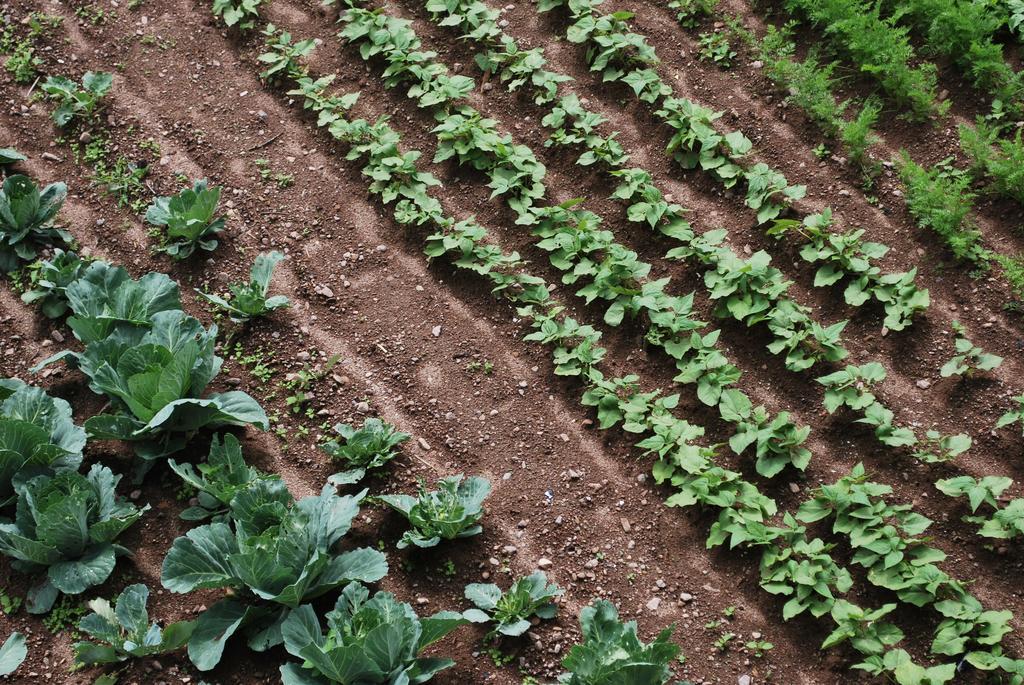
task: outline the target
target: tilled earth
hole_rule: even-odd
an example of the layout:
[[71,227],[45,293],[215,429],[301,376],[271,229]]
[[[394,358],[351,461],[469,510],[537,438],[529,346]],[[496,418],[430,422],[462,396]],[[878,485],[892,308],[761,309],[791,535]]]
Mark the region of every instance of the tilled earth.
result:
[[[423,232],[399,226],[368,195],[358,169],[283,90],[259,81],[261,38],[222,30],[204,3],[170,0],[104,4],[102,22],[76,15],[84,3],[14,2],[2,10],[16,21],[35,10],[64,18],[40,40],[45,73],[79,75],[89,69],[115,72],[103,127],[62,140],[42,102],[1,74],[0,146],[13,145],[31,158],[20,169],[42,182],[65,181],[71,193],[61,216],[86,252],[126,266],[134,275],[162,270],[180,282],[189,313],[209,321],[192,288],[218,290],[245,277],[255,253],[276,248],[290,256],[275,273],[274,292],[288,295],[294,306],[234,333],[220,354],[228,358],[221,384],[245,388],[281,419],[282,434],[245,433],[246,458],[261,468],[282,474],[296,497],[317,492],[333,469],[315,443],[327,426],[376,414],[415,436],[372,489],[411,492],[417,480],[467,472],[493,481],[482,535],[423,552],[394,551],[404,523],[382,509],[364,507],[353,541],[387,540],[391,572],[381,584],[424,612],[465,608],[463,586],[487,578],[504,585],[549,559],[548,575],[567,590],[560,616],[501,646],[509,662],[499,666],[481,643],[482,628],[462,628],[435,649],[459,662],[435,683],[520,683],[526,675],[549,681],[578,635],[577,613],[594,597],[608,597],[639,622],[645,640],[670,623],[686,657],[677,675],[698,682],[832,683],[857,681],[848,653],[818,651],[824,623],[804,617],[782,623],[781,601],[760,589],[757,555],[704,548],[709,516],[669,508],[624,434],[598,432],[575,384],[556,377],[546,352],[521,340],[526,331],[511,308],[492,299],[484,283],[423,258]],[[841,159],[818,160],[810,151],[821,138],[745,59],[728,72],[695,60],[696,43],[659,4],[614,1],[604,7],[636,11],[635,27],[655,45],[663,61],[661,72],[680,94],[725,111],[724,123],[749,135],[760,158],[809,189],[800,211],[834,207],[839,228],[859,226],[892,248],[885,270],[919,267],[918,283],[931,291],[932,306],[907,332],[883,335],[879,309],[848,310],[839,291],[812,288],[814,268],[800,260],[795,247],[770,241],[754,227],[753,214],[699,173],[681,173],[661,153],[669,135],[644,105],[586,71],[581,49],[561,40],[560,15],[539,17],[529,2],[505,6],[506,31],[528,46],[544,44],[553,69],[573,75],[573,88],[608,118],[633,159],[688,208],[698,229],[724,226],[740,251],[767,249],[794,284],[791,292],[825,323],[851,317],[844,335],[853,363],[881,359],[890,374],[880,393],[902,423],[973,435],[974,448],[951,465],[920,465],[883,448],[847,415],[826,416],[814,374],[794,375],[765,350],[763,334],[722,322],[724,349],[745,374],[741,385],[755,400],[811,426],[812,463],[804,475],[762,483],[763,490],[791,509],[818,483],[834,481],[860,461],[902,501],[933,519],[934,544],[950,555],[942,567],[966,582],[987,607],[1022,609],[1019,548],[986,549],[955,503],[933,489],[934,480],[956,474],[1024,476],[1019,435],[991,427],[1024,385],[1024,339],[1019,316],[1004,310],[1008,289],[995,277],[973,278],[908,217],[891,170],[885,172],[871,204]],[[477,176],[427,162],[433,154],[432,119],[381,84],[379,64],[368,64],[336,38],[336,11],[303,0],[273,0],[260,13],[296,37],[321,39],[310,63],[314,73],[338,73],[335,85],[362,93],[353,114],[369,118],[384,114],[442,183],[436,194],[456,217],[475,214],[505,249],[518,249],[550,283],[560,276]],[[412,20],[427,49],[479,83],[470,101],[537,154],[548,168],[547,185],[557,201],[583,196],[621,241],[653,263],[652,279],[670,274],[679,292],[697,291],[697,306],[708,312],[699,273],[660,258],[666,248],[628,222],[602,179],[545,146],[538,107],[492,83],[483,88],[471,47],[427,20],[421,3],[405,0],[385,7]],[[177,264],[154,254],[142,218],[97,188],[78,152],[97,135],[109,135],[112,153],[150,165],[145,187],[158,196],[178,191],[181,175],[223,186],[228,226],[217,252]],[[130,497],[153,508],[122,540],[135,553],[96,594],[109,597],[131,582],[146,582],[154,593],[150,613],[163,622],[188,618],[218,599],[214,593],[172,595],[160,588],[160,564],[173,539],[186,531],[176,475],[159,468]],[[36,378],[27,369],[72,338],[67,329],[38,315],[7,286],[0,288],[0,374],[31,379],[72,402],[78,422],[101,407],[78,374],[56,367]],[[238,647],[210,674],[200,674],[180,655],[130,664],[120,682],[275,683],[283,649],[256,656]],[[98,672],[69,672],[74,635],[66,626],[54,632],[23,612],[0,617],[0,636],[17,629],[29,635],[30,656],[15,682],[91,682]],[[929,163],[957,153],[954,119],[974,116],[978,99],[950,75],[954,118],[929,128],[885,117],[880,130],[890,153],[904,146]],[[674,368],[629,325],[605,331],[611,372],[632,372],[672,393]],[[952,355],[951,322],[963,321],[977,344],[1006,358],[997,372],[966,384],[938,378],[938,368]],[[1024,247],[1020,208],[982,202],[980,222],[988,240],[1005,251]],[[314,420],[290,415],[282,382],[306,366],[327,371],[313,387]],[[716,442],[729,434],[720,419],[683,386],[681,407]],[[935,619],[927,613],[903,612],[898,618],[917,654],[926,648]],[[112,443],[91,443],[86,456],[126,473],[130,455]],[[0,587],[21,596],[32,582],[0,563]],[[776,647],[761,659],[741,647],[757,633]],[[601,312],[564,293],[582,320],[599,321]],[[293,179],[290,185],[260,176],[257,159]],[[266,383],[251,371],[256,358],[274,369]],[[886,600],[858,581],[853,598]],[[713,645],[725,629],[737,636],[723,653]],[[753,466],[723,456],[748,475]],[[732,612],[719,629],[704,627]],[[728,9],[753,13],[735,0]],[[1020,655],[1020,639],[1007,642]]]

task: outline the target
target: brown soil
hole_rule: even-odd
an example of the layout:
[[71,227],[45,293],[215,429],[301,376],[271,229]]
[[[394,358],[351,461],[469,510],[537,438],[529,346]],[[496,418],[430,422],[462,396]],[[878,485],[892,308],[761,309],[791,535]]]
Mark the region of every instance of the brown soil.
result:
[[[420,553],[394,551],[403,523],[382,509],[364,508],[354,542],[386,541],[392,571],[381,585],[425,611],[465,608],[464,584],[530,573],[541,556],[554,561],[549,576],[567,589],[560,616],[501,646],[512,662],[499,668],[481,644],[482,630],[463,627],[434,650],[458,660],[435,683],[520,683],[525,675],[550,680],[578,635],[577,612],[597,595],[614,599],[647,639],[672,622],[686,658],[677,675],[700,682],[733,684],[744,673],[756,682],[831,683],[858,681],[845,652],[818,652],[824,623],[808,619],[781,622],[781,602],[759,589],[756,555],[704,550],[709,516],[667,508],[625,435],[595,432],[576,385],[554,375],[548,354],[521,339],[526,329],[508,306],[496,304],[479,281],[422,257],[422,232],[399,227],[369,196],[358,170],[290,97],[258,81],[259,35],[241,37],[216,25],[205,2],[144,0],[136,9],[104,4],[105,20],[96,25],[75,15],[82,2],[19,1],[4,10],[17,20],[34,10],[64,16],[63,25],[41,38],[45,73],[79,75],[90,68],[116,73],[105,124],[116,154],[150,162],[147,189],[163,196],[179,189],[177,174],[224,186],[229,226],[217,251],[177,264],[154,254],[142,219],[104,195],[26,89],[0,73],[0,146],[13,145],[31,157],[21,170],[44,182],[64,180],[71,191],[62,216],[85,250],[139,273],[162,270],[181,282],[187,310],[209,322],[191,288],[218,289],[245,276],[256,252],[273,248],[289,254],[275,275],[274,291],[288,295],[294,306],[235,334],[234,341],[272,361],[275,376],[265,385],[236,360],[228,360],[221,380],[248,390],[281,418],[289,436],[245,433],[246,456],[259,467],[282,474],[297,497],[316,492],[333,469],[316,444],[323,426],[377,414],[414,436],[373,489],[410,492],[417,481],[460,472],[487,476],[493,484],[482,535]],[[966,511],[934,490],[934,480],[960,473],[1023,476],[1020,435],[991,427],[1024,385],[1024,339],[1018,317],[1003,310],[1008,291],[997,278],[971,279],[931,236],[915,228],[887,172],[872,207],[845,166],[810,154],[821,138],[801,117],[773,104],[771,86],[744,60],[727,73],[693,59],[695,41],[658,4],[615,1],[607,9],[630,9],[665,63],[661,72],[679,94],[728,112],[723,122],[747,133],[761,158],[809,189],[801,211],[833,205],[841,226],[863,226],[868,236],[892,246],[885,269],[919,268],[919,284],[931,290],[932,306],[906,333],[882,335],[879,309],[848,310],[840,292],[812,288],[813,269],[799,260],[796,248],[765,239],[747,210],[700,174],[679,172],[661,154],[669,135],[646,106],[587,72],[580,49],[560,39],[564,15],[537,16],[529,2],[507,7],[507,31],[526,45],[544,45],[553,69],[573,75],[572,88],[608,117],[633,158],[688,207],[699,230],[725,226],[736,249],[768,249],[794,284],[792,293],[827,322],[852,318],[844,336],[854,363],[879,359],[890,372],[882,394],[901,422],[972,434],[976,445],[950,466],[922,466],[885,449],[847,416],[827,417],[812,374],[793,375],[765,351],[762,334],[722,323],[724,348],[744,373],[743,386],[756,400],[812,426],[813,463],[803,476],[758,484],[789,508],[817,483],[834,481],[859,460],[934,523],[935,544],[950,554],[943,568],[966,581],[989,608],[1021,607],[1019,548],[990,551],[960,517]],[[534,150],[549,169],[547,181],[555,200],[584,196],[618,238],[655,265],[652,278],[671,275],[679,291],[698,290],[698,306],[707,308],[698,273],[661,259],[666,247],[628,223],[601,176],[573,166],[573,157],[544,148],[537,107],[496,87],[473,94],[473,104]],[[389,113],[407,148],[433,155],[432,119],[380,84],[379,69],[336,41],[333,12],[306,0],[277,0],[261,9],[266,18],[297,36],[322,38],[311,64],[318,73],[338,72],[340,87],[363,92],[354,114],[366,117]],[[154,508],[123,540],[137,555],[119,564],[111,581],[90,595],[112,596],[131,581],[152,588],[151,614],[162,621],[183,620],[217,599],[213,593],[180,596],[160,589],[160,564],[173,539],[186,531],[176,476],[160,467],[132,497]],[[457,217],[474,213],[505,248],[520,250],[549,282],[559,277],[498,201],[489,201],[479,179],[446,166],[428,165],[443,184],[437,195]],[[6,286],[0,289],[0,375],[32,378],[27,368],[55,350],[71,332],[37,314]],[[283,649],[260,655],[230,649],[221,667],[200,675],[182,655],[132,663],[119,682],[277,683]],[[0,618],[0,637],[16,629],[29,635],[30,657],[12,681],[89,683],[98,671],[70,673],[72,633],[51,631],[23,612]],[[998,371],[967,384],[938,379],[938,368],[952,354],[951,320],[964,322],[976,343],[1007,359]],[[605,330],[611,372],[637,371],[654,385],[671,389],[673,371],[664,356],[640,346],[638,329]],[[427,48],[477,78],[472,48],[427,21],[421,2],[402,0],[387,9],[412,19]],[[289,415],[281,383],[286,374],[337,355],[338,363],[314,389],[314,421]],[[907,146],[934,162],[956,147],[947,123],[933,130],[893,124],[882,130],[891,149]],[[35,381],[72,402],[79,421],[102,406],[77,374],[56,367]],[[984,210],[988,238],[1006,249],[1022,247],[1018,214]],[[684,387],[682,407],[717,441],[726,427]],[[913,645],[926,645],[935,616],[908,612],[900,617]],[[127,472],[128,454],[114,444],[91,443],[86,456]],[[31,583],[0,561],[0,588],[22,596]],[[286,189],[258,176],[256,158],[294,179]],[[776,646],[761,660],[741,647],[755,632]],[[723,629],[738,635],[725,653],[713,646]],[[736,615],[717,630],[704,628],[730,606]],[[970,113],[970,100],[954,89],[955,112]],[[597,322],[600,310],[575,303],[581,317]],[[490,375],[466,367],[486,360],[494,365]],[[864,601],[884,601],[886,596],[864,589]],[[1006,645],[1019,656],[1021,641],[1011,636]],[[732,461],[753,479],[750,464]]]

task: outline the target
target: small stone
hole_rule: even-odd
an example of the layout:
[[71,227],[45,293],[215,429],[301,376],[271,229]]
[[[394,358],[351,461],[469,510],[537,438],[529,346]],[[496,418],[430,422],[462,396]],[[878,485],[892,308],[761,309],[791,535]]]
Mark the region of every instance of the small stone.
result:
[[737,685],[751,685],[751,675],[744,674],[737,677]]
[[367,413],[370,411],[370,407],[368,403],[364,401],[361,401],[356,404],[356,411],[360,413]]
[[432,335],[435,337],[439,337],[442,331],[442,328],[439,324],[438,326],[434,326],[432,329]]
[[694,597],[691,593],[684,592],[680,594],[680,600],[685,603],[689,603],[689,602],[693,601]]
[[653,597],[647,602],[646,607],[649,611],[655,612],[659,609],[661,602],[661,598],[657,597]]
[[417,441],[420,448],[425,451],[429,451],[431,448],[430,444],[423,438],[419,437]]
[[62,333],[58,330],[53,330],[51,333],[51,338],[56,342],[60,343],[64,341],[64,337]]
[[539,569],[545,570],[551,567],[553,563],[550,559],[543,557],[538,560],[537,565]]
[[515,545],[507,545],[502,548],[503,553],[509,555],[517,553],[518,549]]
[[631,529],[631,525],[628,519],[623,516],[620,520],[621,526],[624,532],[629,533]]
[[921,389],[928,389],[931,384],[929,380],[925,379],[920,379],[915,382],[916,386]]

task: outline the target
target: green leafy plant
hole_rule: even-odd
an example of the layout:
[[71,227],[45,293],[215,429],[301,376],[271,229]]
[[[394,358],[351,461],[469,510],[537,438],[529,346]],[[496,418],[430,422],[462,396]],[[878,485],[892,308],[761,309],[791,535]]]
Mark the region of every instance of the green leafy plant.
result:
[[491,622],[495,624],[487,637],[493,637],[499,634],[507,636],[520,636],[530,628],[530,617],[535,616],[541,619],[553,619],[557,612],[557,606],[553,601],[565,592],[555,584],[548,584],[546,576],[542,571],[537,571],[527,576],[520,578],[506,591],[502,592],[497,585],[476,583],[467,585],[465,589],[465,597],[475,605],[476,609],[467,610],[463,615],[469,620],[475,623],[484,623]]
[[561,675],[558,682],[564,685],[613,685],[617,683],[643,683],[647,685],[665,685],[672,674],[668,664],[679,655],[680,649],[670,641],[672,627],[661,631],[653,642],[646,644],[640,641],[635,620],[622,624],[614,606],[606,600],[595,600],[591,605],[581,610],[580,619],[584,642],[571,648],[561,665],[569,671]]
[[1012,409],[1001,416],[997,422],[996,427],[998,429],[1017,423],[1021,424],[1022,434],[1024,434],[1024,394],[1011,399],[1019,405],[1016,409]]
[[403,536],[397,544],[399,550],[411,545],[423,548],[434,547],[442,541],[473,536],[483,531],[479,522],[483,515],[482,503],[491,490],[490,481],[480,477],[471,477],[464,479],[462,475],[445,477],[438,481],[438,490],[428,492],[421,483],[417,498],[407,495],[382,495],[373,499],[390,507],[407,518],[412,527]]
[[727,69],[732,66],[732,61],[737,55],[730,45],[728,37],[724,32],[718,31],[700,33],[698,45],[700,49],[698,53],[700,60],[709,61]]
[[773,643],[763,640],[758,639],[745,642],[745,648],[753,653],[756,658],[763,658],[768,652],[774,648]]
[[72,80],[62,76],[51,76],[41,85],[42,91],[58,104],[51,116],[58,127],[63,128],[76,119],[87,122],[91,121],[100,108],[102,99],[109,91],[113,83],[113,77],[111,73],[87,71],[83,76],[81,87]]
[[317,41],[313,39],[307,39],[293,43],[290,32],[283,30],[279,31],[273,23],[268,23],[263,32],[267,52],[260,54],[257,59],[262,63],[266,64],[267,68],[260,74],[260,78],[268,82],[272,82],[296,72],[300,59],[308,56],[317,45]]
[[283,685],[304,685],[331,683],[346,685],[381,685],[428,682],[438,673],[454,665],[452,659],[419,657],[423,650],[468,621],[458,612],[444,611],[420,619],[409,604],[400,602],[390,593],[378,592],[371,597],[366,587],[354,582],[345,587],[331,612],[326,615],[327,631],[326,636],[312,606],[303,605],[292,612],[282,625],[284,644],[289,654],[303,660],[302,664],[288,663],[280,668]]
[[223,439],[217,434],[213,438],[207,460],[196,465],[169,460],[168,465],[183,481],[194,490],[197,504],[182,511],[180,517],[185,520],[196,521],[210,519],[214,522],[222,522],[227,518],[231,502],[237,494],[246,490],[257,480],[281,480],[278,474],[266,474],[246,464],[238,439],[230,434],[224,434]]
[[158,313],[182,309],[178,285],[163,273],[148,273],[135,281],[124,268],[114,266],[99,259],[89,265],[81,275],[65,287],[65,297],[72,312],[66,321],[76,338],[85,345],[105,340],[116,340],[135,343],[151,328],[154,316]]
[[366,547],[339,553],[335,549],[358,514],[365,491],[353,496],[339,496],[327,485],[319,495],[306,497],[296,502],[279,479],[257,479],[231,499],[228,521],[205,524],[176,539],[164,560],[161,578],[164,588],[177,593],[216,588],[228,589],[231,593],[200,614],[188,646],[188,653],[195,666],[205,672],[219,663],[226,643],[240,629],[247,635],[249,647],[261,652],[282,642],[282,624],[291,609],[354,581],[375,582],[388,573],[384,554]]
[[734,388],[722,392],[719,408],[723,419],[736,425],[736,431],[729,441],[729,445],[736,454],[741,454],[751,445],[755,446],[757,472],[766,477],[773,477],[789,464],[800,470],[804,470],[810,461],[811,453],[807,448],[801,446],[809,434],[810,427],[798,427],[790,421],[788,412],[779,412],[773,419],[763,406],[754,407],[747,396]]
[[68,311],[66,288],[74,281],[81,277],[90,263],[89,259],[83,259],[73,252],[55,247],[52,258],[28,265],[29,283],[28,289],[21,295],[21,300],[27,304],[38,304],[43,314],[49,318],[57,319]]
[[227,27],[237,26],[242,30],[247,30],[253,27],[259,16],[259,8],[264,0],[213,0],[212,7],[213,15],[221,17]]
[[97,160],[94,164],[94,174],[90,177],[94,183],[102,188],[105,194],[115,198],[118,206],[129,208],[134,212],[141,212],[145,205],[144,195],[147,189],[142,180],[149,174],[149,166],[144,162],[137,163],[120,154],[111,165],[106,158]]
[[939,373],[943,378],[954,376],[972,377],[976,371],[986,371],[994,369],[1001,365],[1003,360],[1000,356],[989,353],[974,345],[966,336],[966,330],[958,321],[952,321],[952,328],[955,335],[955,347],[957,354],[944,364]]
[[39,367],[60,360],[71,361],[88,377],[91,390],[110,398],[110,410],[87,419],[85,426],[90,435],[99,439],[125,440],[134,443],[136,454],[145,461],[138,468],[144,473],[155,459],[170,455],[184,448],[190,438],[201,428],[254,425],[266,430],[269,426],[264,409],[251,397],[242,391],[230,391],[202,397],[203,392],[220,370],[223,360],[214,354],[217,329],[205,330],[198,321],[178,309],[153,314],[149,328],[138,337],[113,335],[105,339],[88,343],[82,353],[64,351],[42,362]]
[[117,537],[140,518],[149,507],[138,508],[116,495],[115,489],[121,477],[96,463],[85,476],[71,470],[33,477],[18,487],[18,517],[14,523],[0,523],[0,553],[13,559],[11,566],[22,573],[44,576],[43,580],[29,591],[25,605],[31,614],[45,613],[51,608],[59,593],[75,595],[104,582],[113,571],[117,557],[128,554],[126,549],[113,542]]
[[787,10],[804,15],[824,30],[830,41],[830,45],[847,57],[863,72],[878,80],[884,90],[899,104],[906,107],[914,120],[923,120],[932,115],[944,113],[948,108],[948,102],[939,103],[936,93],[937,71],[935,65],[927,62],[919,64],[906,30],[893,27],[893,20],[884,18],[866,2],[846,2],[842,0],[786,0],[783,4]]
[[27,385],[15,379],[0,379],[0,507],[4,507],[13,501],[15,492],[27,479],[40,474],[51,474],[61,471],[76,471],[81,463],[86,437],[85,431],[73,423],[71,406],[64,399],[50,397],[41,389]]
[[822,644],[821,649],[827,649],[848,641],[861,654],[876,658],[886,653],[889,648],[902,640],[905,635],[898,627],[881,619],[897,608],[897,604],[893,603],[886,604],[875,610],[865,610],[844,599],[837,599],[831,609],[830,613],[836,627],[826,638]]
[[970,190],[971,180],[967,174],[954,169],[946,159],[929,169],[916,164],[905,151],[899,164],[899,173],[904,184],[908,208],[919,226],[935,232],[945,243],[956,258],[970,262],[983,269],[987,267],[991,255],[983,246],[980,233],[968,217],[973,208],[975,193]]
[[1019,203],[1024,201],[1024,143],[1020,129],[1007,136],[1001,136],[1005,131],[1005,126],[993,125],[980,118],[975,126],[961,125],[959,129],[962,148],[971,159],[971,171],[976,177],[986,179],[991,182],[990,190],[999,195],[1010,198]]
[[73,240],[68,232],[54,226],[54,220],[66,198],[67,190],[65,183],[51,183],[41,190],[29,177],[18,174],[6,178],[0,191],[0,272],[8,272],[17,269],[21,262],[35,260],[39,247],[56,243],[70,244]]
[[257,256],[251,269],[249,282],[245,283],[233,283],[229,285],[231,296],[227,300],[215,294],[196,291],[199,297],[228,313],[231,320],[240,323],[264,316],[277,309],[289,306],[290,302],[288,298],[282,295],[267,297],[272,274],[277,264],[286,257],[281,253],[274,250]]
[[78,666],[120,663],[129,659],[166,654],[177,650],[186,644],[194,628],[193,621],[171,623],[162,629],[157,623],[150,624],[147,606],[150,591],[145,584],[134,584],[126,587],[114,602],[114,607],[107,599],[99,598],[90,601],[87,606],[93,611],[78,622],[78,628],[98,642],[80,641],[74,644],[74,662]]
[[15,672],[24,661],[27,656],[27,649],[24,635],[18,632],[12,632],[8,637],[0,648],[0,677],[7,676]]
[[666,5],[671,9],[675,11],[678,22],[685,28],[693,29],[697,27],[701,21],[712,16],[718,4],[719,0],[669,0]]
[[331,475],[328,482],[337,485],[356,483],[366,475],[367,471],[381,467],[398,455],[395,447],[409,439],[410,435],[396,430],[395,426],[373,417],[366,419],[358,430],[353,425],[339,423],[333,427],[338,436],[320,446],[332,459],[340,461],[351,469]]
[[1009,11],[1008,24],[1008,28],[1015,33],[1019,41],[1024,41],[1024,0],[1005,0]]
[[27,84],[34,82],[40,68],[43,64],[43,60],[36,54],[36,48],[31,38],[26,38],[17,42],[11,49],[7,58],[4,62],[4,67],[12,76],[16,83]]
[[[978,479],[968,476],[959,476],[935,482],[936,488],[950,497],[967,496],[972,515],[963,517],[964,521],[980,524],[979,536],[997,539],[1012,539],[1024,536],[1024,497],[1011,500],[1002,506],[999,499],[1003,492],[1011,486],[1013,481],[1009,477],[988,476]],[[994,511],[989,517],[974,515],[983,504]]]
[[218,243],[215,236],[224,229],[225,221],[224,217],[215,217],[222,189],[218,187],[208,188],[206,180],[197,180],[191,188],[186,188],[174,196],[157,198],[146,211],[146,222],[164,229],[160,246],[155,249],[179,260],[187,258],[198,248],[207,251],[213,251]]

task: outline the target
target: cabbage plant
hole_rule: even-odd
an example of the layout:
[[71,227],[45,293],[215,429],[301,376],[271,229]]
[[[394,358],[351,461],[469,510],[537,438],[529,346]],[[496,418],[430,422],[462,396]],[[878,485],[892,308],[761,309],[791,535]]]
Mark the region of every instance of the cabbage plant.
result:
[[148,223],[165,229],[157,251],[166,253],[174,259],[181,260],[190,256],[197,248],[212,252],[218,245],[215,236],[224,229],[225,218],[215,216],[221,192],[219,187],[207,188],[207,180],[197,180],[194,185],[173,196],[157,198],[146,211],[145,218]]
[[73,240],[68,232],[55,226],[54,221],[67,196],[67,189],[65,183],[51,183],[41,190],[28,176],[17,174],[6,178],[0,190],[0,272],[14,271],[24,262],[34,260],[40,247],[57,243],[70,244]]
[[434,547],[444,540],[473,536],[483,531],[479,522],[483,515],[482,503],[491,490],[490,481],[480,477],[471,477],[464,480],[462,474],[438,480],[438,490],[429,492],[421,486],[417,497],[399,494],[378,496],[374,499],[387,505],[407,518],[412,527],[403,536],[396,545],[400,550],[412,545],[423,548]]
[[334,459],[342,462],[350,468],[330,476],[329,482],[336,485],[356,483],[361,480],[369,470],[383,466],[397,455],[396,447],[410,438],[409,434],[396,430],[395,426],[374,417],[365,419],[362,427],[358,429],[351,425],[340,423],[333,427],[338,436],[322,445],[321,449]]
[[429,682],[435,674],[455,664],[452,659],[420,657],[421,651],[468,621],[458,612],[444,611],[420,619],[409,604],[399,601],[390,593],[378,592],[371,598],[367,589],[358,583],[353,583],[344,588],[332,611],[326,615],[327,633],[323,634],[317,614],[310,605],[303,605],[291,613],[282,626],[284,645],[289,653],[303,660],[303,664],[289,663],[280,668],[283,685],[316,685],[330,683],[346,685],[397,685]]
[[200,614],[187,651],[198,670],[213,669],[221,659],[226,642],[241,629],[250,648],[261,652],[282,642],[281,627],[290,610],[353,581],[374,582],[385,576],[388,569],[384,553],[367,547],[340,552],[335,549],[357,515],[366,491],[353,496],[338,496],[331,485],[325,486],[320,494],[294,501],[284,484],[277,480],[258,480],[232,498],[228,521],[202,525],[175,540],[163,563],[161,582],[166,589],[178,593],[214,588],[229,590],[230,594]]
[[99,260],[90,264],[78,278],[65,287],[65,296],[72,314],[67,321],[76,338],[84,344],[113,338],[127,342],[138,342],[151,326],[154,314],[181,309],[179,287],[166,274],[147,273],[135,281],[124,268]]
[[69,78],[61,76],[51,76],[41,85],[41,89],[58,104],[51,116],[57,126],[63,128],[74,119],[90,120],[100,108],[103,98],[109,91],[113,83],[112,73],[87,71],[83,76],[81,86]]
[[566,685],[617,685],[627,683],[650,685],[664,685],[672,677],[668,664],[680,653],[680,648],[670,641],[672,628],[664,629],[651,643],[645,644],[638,638],[636,621],[622,623],[613,604],[605,600],[597,600],[580,611],[580,621],[584,642],[571,648],[561,665],[569,671],[559,677],[559,683]]
[[172,470],[188,485],[195,489],[197,504],[182,511],[180,517],[185,520],[197,521],[211,519],[215,522],[225,520],[229,512],[229,507],[236,494],[246,489],[257,480],[281,480],[279,475],[262,473],[245,462],[238,439],[230,434],[225,434],[222,441],[219,436],[214,435],[206,462],[195,465],[188,463],[178,463],[172,459],[168,462]]
[[147,608],[149,590],[145,584],[133,584],[125,588],[112,605],[108,600],[98,597],[87,604],[92,612],[80,620],[77,627],[97,642],[79,641],[74,644],[74,661],[77,666],[118,663],[130,659],[170,653],[184,646],[188,640],[194,627],[194,622],[190,621],[172,623],[163,628],[155,623],[150,624]]
[[535,616],[542,619],[552,619],[557,613],[557,606],[553,601],[565,592],[555,584],[548,584],[546,576],[541,570],[519,579],[504,593],[496,584],[482,584],[476,583],[467,585],[464,591],[465,597],[477,607],[463,612],[466,618],[475,623],[494,622],[494,627],[487,637],[492,637],[498,634],[515,637],[521,635],[531,627],[530,617]]
[[68,310],[66,290],[69,285],[83,275],[89,265],[89,261],[81,258],[74,252],[55,248],[52,258],[34,263],[28,267],[30,280],[29,288],[20,296],[25,304],[38,304],[43,314],[49,318],[55,319],[64,315]]
[[16,379],[0,379],[0,508],[13,502],[16,486],[31,476],[67,470],[76,471],[81,463],[86,437],[85,431],[73,423],[71,405],[59,398],[52,398],[41,389],[27,385]]
[[92,438],[133,441],[136,454],[147,462],[170,455],[184,448],[190,438],[200,429],[250,425],[268,429],[268,419],[262,407],[249,395],[238,390],[202,396],[206,388],[221,369],[222,359],[214,354],[217,330],[215,325],[207,330],[195,319],[176,309],[153,314],[150,327],[134,342],[126,342],[116,335],[87,344],[82,353],[63,352],[43,362],[40,366],[60,359],[73,360],[89,380],[90,388],[110,398],[110,410],[87,419],[85,427]]
[[14,522],[0,524],[0,553],[12,559],[11,567],[21,572],[43,577],[41,582],[29,591],[26,601],[28,612],[37,614],[49,611],[59,594],[76,595],[105,582],[114,569],[117,557],[130,553],[114,541],[120,534],[138,520],[149,507],[139,508],[116,495],[116,487],[121,477],[102,465],[95,464],[85,476],[75,471],[63,471],[53,475],[38,475],[18,486],[17,514]]
[[267,297],[272,274],[277,264],[286,257],[278,251],[258,254],[250,271],[250,280],[246,283],[233,283],[228,286],[232,296],[227,300],[215,294],[196,291],[198,296],[228,314],[232,321],[243,323],[255,318],[264,316],[277,309],[289,306],[289,299],[282,295]]

